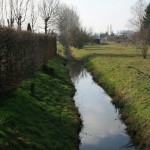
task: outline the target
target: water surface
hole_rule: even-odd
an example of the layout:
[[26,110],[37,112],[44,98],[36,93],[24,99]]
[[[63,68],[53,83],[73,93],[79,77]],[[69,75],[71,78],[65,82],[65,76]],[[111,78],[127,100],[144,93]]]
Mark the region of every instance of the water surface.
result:
[[135,149],[131,141],[130,137],[127,133],[126,131],[126,127],[120,119],[120,115],[118,110],[114,106],[111,102],[112,100],[101,87],[94,82],[90,73],[83,67],[82,62],[73,62],[69,64],[71,78],[75,86],[76,90],[76,92],[74,98],[76,105],[79,109],[80,114],[81,114],[83,122],[83,127],[79,135],[81,140],[80,149],[81,150],[133,150]]

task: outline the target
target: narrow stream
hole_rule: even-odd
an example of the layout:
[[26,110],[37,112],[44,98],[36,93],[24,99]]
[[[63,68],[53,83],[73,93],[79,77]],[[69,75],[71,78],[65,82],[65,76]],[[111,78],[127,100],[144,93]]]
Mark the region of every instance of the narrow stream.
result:
[[76,61],[71,61],[73,62],[69,62],[68,68],[70,69],[70,75],[73,83],[76,89],[76,92],[74,98],[76,105],[79,109],[83,122],[83,127],[79,135],[81,140],[80,149],[81,150],[134,150],[135,148],[132,143],[130,137],[127,133],[126,131],[126,127],[120,119],[120,115],[118,110],[114,106],[111,102],[112,100],[100,86],[96,84],[91,75],[87,70],[83,67],[82,62]]

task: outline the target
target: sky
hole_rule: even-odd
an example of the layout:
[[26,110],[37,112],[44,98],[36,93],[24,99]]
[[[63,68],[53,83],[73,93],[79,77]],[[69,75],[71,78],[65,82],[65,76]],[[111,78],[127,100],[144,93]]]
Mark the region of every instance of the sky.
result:
[[[94,32],[99,33],[108,31],[107,30],[108,26],[112,25],[112,28],[113,32],[117,33],[122,30],[128,30],[129,28],[127,24],[128,24],[128,19],[131,18],[132,14],[131,13],[131,7],[138,1],[136,0],[61,0],[61,2],[63,2],[69,5],[73,6],[77,9],[77,13],[79,14],[81,22],[83,26],[88,28],[92,28]],[[148,2],[150,2],[150,0],[145,0]]]

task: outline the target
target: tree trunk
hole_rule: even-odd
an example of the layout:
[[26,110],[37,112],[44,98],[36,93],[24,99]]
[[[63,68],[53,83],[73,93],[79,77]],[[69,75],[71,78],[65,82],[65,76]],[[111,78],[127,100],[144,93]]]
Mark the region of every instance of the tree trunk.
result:
[[45,21],[45,34],[47,34],[47,30],[48,26],[47,25],[48,21],[46,19]]

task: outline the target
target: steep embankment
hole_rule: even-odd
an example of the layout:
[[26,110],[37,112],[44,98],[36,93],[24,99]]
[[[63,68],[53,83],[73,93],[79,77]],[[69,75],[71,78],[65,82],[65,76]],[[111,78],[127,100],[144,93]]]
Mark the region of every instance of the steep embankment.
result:
[[[80,120],[78,112],[72,99],[74,92],[74,88],[69,78],[68,72],[63,64],[65,61],[61,56],[57,56],[50,60],[47,65],[50,70],[44,67],[44,71],[39,71],[35,74],[33,78],[23,81],[20,85],[17,90],[9,94],[1,100],[0,107],[0,149],[3,150],[9,149],[14,150],[32,149],[47,150],[57,150],[55,149],[64,150],[73,150],[78,149],[78,131],[80,128]],[[33,93],[31,95],[31,82],[32,84],[32,89]],[[34,91],[34,85],[35,87],[35,94]]]
[[139,54],[135,48],[131,46],[127,47],[121,45],[117,45],[102,45],[86,46],[84,49],[80,50],[73,49],[73,54],[78,58],[83,60],[86,66],[93,74],[98,83],[102,85],[105,88],[109,95],[113,97],[113,101],[117,106],[121,108],[122,117],[125,121],[128,126],[128,130],[133,137],[134,142],[137,148],[137,149],[144,150],[144,149],[149,150],[150,146],[150,64],[150,57],[143,59]]

